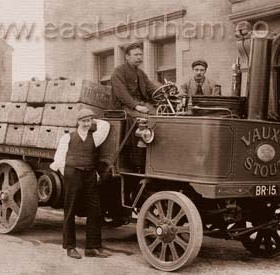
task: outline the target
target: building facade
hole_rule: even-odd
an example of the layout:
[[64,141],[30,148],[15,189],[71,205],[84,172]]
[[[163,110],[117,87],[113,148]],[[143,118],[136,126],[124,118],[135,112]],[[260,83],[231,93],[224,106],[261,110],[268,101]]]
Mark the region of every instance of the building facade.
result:
[[28,80],[34,77],[41,79],[45,78],[44,48],[45,40],[43,36],[44,24],[44,0],[27,0],[25,1],[17,0],[2,2],[0,12],[0,38],[14,49],[12,61],[12,77],[13,81]]
[[[280,99],[280,4],[278,0],[267,0],[263,1],[251,0],[200,0],[196,1],[184,0],[152,0],[139,2],[135,0],[117,0],[113,2],[108,0],[101,1],[93,0],[43,0],[34,5],[34,0],[29,0],[24,4],[25,10],[18,4],[5,5],[2,13],[5,24],[12,23],[12,19],[19,23],[27,21],[29,25],[36,23],[36,31],[31,39],[22,39],[18,41],[10,34],[9,39],[0,41],[1,58],[1,89],[6,91],[1,93],[2,101],[7,99],[11,89],[11,81],[26,80],[35,77],[39,79],[65,77],[76,79],[87,79],[102,84],[109,85],[112,71],[118,65],[124,62],[124,47],[137,41],[143,43],[144,53],[144,60],[142,67],[151,79],[161,82],[165,79],[173,81],[180,85],[192,74],[191,63],[197,58],[203,58],[210,64],[206,75],[221,85],[223,95],[232,95],[232,64],[240,57],[243,80],[241,95],[247,95],[246,87],[249,63],[250,45],[248,36],[244,38],[240,33],[249,32],[255,29],[264,29],[274,33],[272,60],[271,95],[276,94],[276,98]],[[13,59],[11,48],[7,44],[14,46]]]
[[231,95],[231,89],[232,65],[235,61],[237,56],[236,39],[234,35],[234,25],[229,19],[232,4],[227,0],[201,0],[197,1],[183,0],[162,0],[138,1],[118,0],[113,2],[106,0],[101,2],[95,0],[87,1],[45,0],[45,47],[46,73],[51,78],[63,77],[88,79],[103,84],[109,84],[110,76],[114,68],[124,62],[124,47],[131,43],[138,42],[143,43],[144,53],[144,60],[142,67],[151,79],[161,82],[165,79],[175,81],[180,85],[191,75],[191,63],[197,58],[204,58],[209,64],[207,76],[220,84],[224,95]]
[[7,44],[6,42],[1,39],[0,40],[0,102],[2,102],[9,101],[12,89],[12,55],[13,51],[12,47]]

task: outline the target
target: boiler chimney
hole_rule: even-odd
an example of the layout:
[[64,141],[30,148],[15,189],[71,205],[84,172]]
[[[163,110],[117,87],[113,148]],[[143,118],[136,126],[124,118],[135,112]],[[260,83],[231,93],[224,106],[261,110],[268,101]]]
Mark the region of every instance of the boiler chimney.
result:
[[267,32],[256,32],[251,35],[251,45],[249,69],[248,90],[248,119],[267,120],[268,114],[269,85],[270,81],[271,59],[272,42],[273,38],[271,34]]

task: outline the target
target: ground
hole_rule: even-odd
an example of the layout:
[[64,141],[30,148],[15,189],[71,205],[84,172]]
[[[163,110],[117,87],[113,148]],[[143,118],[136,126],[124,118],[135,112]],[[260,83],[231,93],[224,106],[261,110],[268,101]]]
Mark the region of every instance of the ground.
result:
[[[251,274],[258,275],[262,274],[278,275],[280,271],[280,256],[273,259],[265,259],[253,258],[242,246],[239,242],[204,238],[203,244],[199,254],[192,265],[185,267],[178,272],[166,273],[156,270],[149,265],[144,259],[138,247],[136,237],[135,224],[131,224],[117,228],[104,228],[103,232],[103,243],[106,251],[113,255],[107,259],[91,258],[83,258],[79,260],[69,258],[61,247],[62,212],[57,210],[40,208],[37,213],[37,217],[33,226],[25,232],[17,235],[0,235],[0,275],[52,275],[65,274],[70,275],[74,274],[85,275],[91,274],[98,275],[108,275],[169,274],[191,274],[216,275]],[[78,250],[83,254],[84,238],[84,220],[78,219],[77,237],[78,241]]]

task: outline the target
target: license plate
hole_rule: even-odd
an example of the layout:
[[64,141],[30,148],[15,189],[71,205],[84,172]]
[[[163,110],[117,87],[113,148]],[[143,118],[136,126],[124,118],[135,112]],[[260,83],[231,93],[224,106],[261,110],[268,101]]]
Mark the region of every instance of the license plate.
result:
[[279,192],[278,193],[278,189],[276,185],[257,185],[255,188],[255,195],[258,196],[277,196]]

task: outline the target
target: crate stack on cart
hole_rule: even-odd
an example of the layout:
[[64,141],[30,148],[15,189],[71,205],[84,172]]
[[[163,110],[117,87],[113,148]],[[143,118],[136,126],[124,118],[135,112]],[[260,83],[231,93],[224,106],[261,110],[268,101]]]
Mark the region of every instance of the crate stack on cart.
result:
[[102,117],[104,110],[113,108],[113,104],[110,87],[102,86],[86,80],[67,80],[35,81],[22,81],[14,83],[10,102],[0,102],[0,144],[28,147],[32,147],[50,149],[55,149],[61,136],[74,130],[76,126],[76,118],[78,111],[82,108],[87,108],[96,113],[98,117]]

